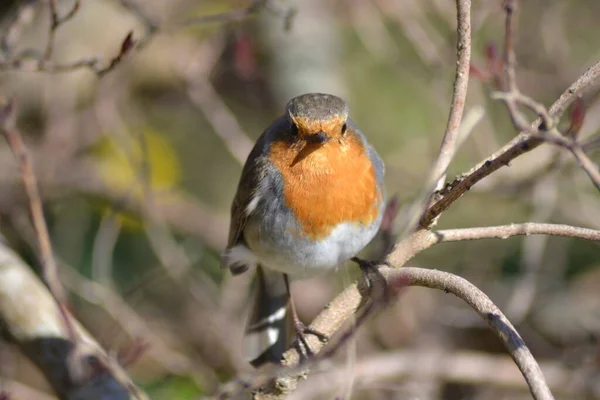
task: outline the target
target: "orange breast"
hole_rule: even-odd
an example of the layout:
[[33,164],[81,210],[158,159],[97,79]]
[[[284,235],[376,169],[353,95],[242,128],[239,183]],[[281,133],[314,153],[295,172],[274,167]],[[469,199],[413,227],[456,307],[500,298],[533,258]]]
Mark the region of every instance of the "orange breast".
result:
[[321,146],[300,142],[291,146],[286,142],[282,141],[271,143],[270,159],[280,170],[284,183],[284,197],[287,205],[294,213],[304,233],[314,240],[328,236],[336,225],[343,222],[350,222],[368,225],[377,218],[381,196],[377,188],[375,171],[360,139],[354,136],[349,135],[341,140],[334,139]]

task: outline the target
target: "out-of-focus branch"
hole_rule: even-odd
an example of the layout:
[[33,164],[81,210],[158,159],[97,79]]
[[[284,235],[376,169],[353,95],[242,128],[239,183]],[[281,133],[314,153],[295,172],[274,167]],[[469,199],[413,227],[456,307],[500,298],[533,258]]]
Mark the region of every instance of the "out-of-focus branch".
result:
[[67,297],[58,273],[58,268],[54,256],[47,227],[43,213],[42,204],[38,188],[37,178],[34,173],[31,160],[20,134],[15,127],[16,121],[16,103],[12,100],[0,109],[0,130],[5,137],[17,161],[21,176],[29,201],[32,221],[36,234],[41,261],[43,277],[51,293],[63,315],[64,322],[70,339],[75,343],[78,339],[73,327],[71,319],[67,311]]
[[19,345],[25,355],[39,367],[56,393],[61,399],[108,398],[121,400],[130,399],[136,396],[140,399],[147,398],[134,385],[119,365],[108,357],[90,335],[74,320],[72,325],[79,339],[78,351],[84,362],[79,363],[81,369],[77,374],[81,379],[74,377],[72,369],[72,358],[75,348],[66,330],[62,315],[51,295],[26,264],[18,256],[2,243],[0,243],[0,318],[11,339]]
[[89,302],[103,308],[119,325],[129,335],[130,339],[141,338],[150,344],[149,355],[155,358],[171,372],[175,374],[190,374],[195,366],[193,361],[185,355],[173,349],[155,332],[149,327],[146,321],[129,306],[121,296],[109,287],[86,278],[71,268],[66,268],[61,272],[66,286],[79,296]]
[[521,112],[518,106],[523,106],[536,114],[541,120],[541,124],[533,124],[530,134],[534,137],[560,146],[570,151],[597,189],[600,190],[600,172],[597,165],[591,160],[583,150],[582,145],[578,142],[575,134],[563,135],[558,131],[553,117],[543,104],[521,93],[516,82],[516,73],[515,69],[516,59],[514,48],[514,17],[517,6],[517,0],[504,0],[504,6],[506,14],[505,25],[505,33],[504,66],[508,91],[496,93],[492,97],[503,101],[506,105],[513,123],[520,131],[527,131],[529,124],[526,117]]
[[174,190],[161,197],[161,201],[149,205],[146,199],[136,196],[132,196],[127,190],[112,187],[103,182],[99,176],[94,165],[83,162],[81,164],[73,163],[81,170],[70,176],[65,176],[57,182],[48,182],[50,185],[49,189],[62,189],[72,190],[91,197],[109,202],[110,206],[115,210],[125,211],[140,216],[148,215],[153,209],[160,213],[166,224],[175,231],[198,238],[212,248],[221,249],[225,246],[228,228],[226,219],[205,208],[183,192]]
[[5,60],[0,60],[0,71],[15,70],[27,72],[40,72],[57,73],[70,72],[84,68],[89,69],[101,77],[114,69],[130,51],[134,45],[131,31],[124,39],[121,44],[119,53],[107,62],[105,62],[102,57],[97,56],[86,58],[71,62],[58,63],[35,55],[37,51],[31,50],[15,57]]
[[[50,295],[54,300],[54,305],[60,317],[59,321],[53,320],[54,329],[61,331],[61,335],[25,337],[28,341],[27,346],[23,345],[22,333],[31,334],[21,330],[19,323],[23,321],[22,309],[16,297],[7,298],[3,315],[12,313],[13,318],[2,318],[7,322],[9,331],[19,333],[14,336],[26,355],[38,364],[59,396],[67,398],[66,394],[80,386],[85,387],[89,381],[94,381],[106,372],[111,380],[116,380],[121,388],[126,390],[127,398],[132,395],[142,400],[146,396],[136,388],[117,362],[110,358],[78,325],[68,310],[67,296],[60,278],[43,212],[37,181],[29,155],[20,134],[16,128],[16,106],[14,100],[0,108],[0,129],[5,137],[16,159],[29,201],[32,220],[38,243],[43,276],[48,286],[48,292],[44,291],[44,295]],[[46,318],[42,313],[24,317],[31,323],[38,325],[37,317],[44,325]],[[47,353],[55,354],[55,360],[40,359],[38,353],[45,357]],[[31,291],[27,288],[17,292],[29,296]],[[49,313],[48,318],[52,318],[53,312],[47,308],[45,312]],[[18,308],[18,311],[10,310],[10,307]],[[18,286],[18,281],[9,284]],[[100,387],[100,391],[108,389]]]
[[[359,361],[353,366],[352,371],[357,390],[391,380],[441,380],[445,382],[522,390],[528,390],[527,384],[523,379],[514,363],[509,357],[473,352],[439,352],[407,350],[375,355]],[[297,391],[290,396],[289,400],[325,398],[345,383],[349,378],[346,363],[329,368],[305,382],[300,383]],[[568,370],[557,362],[541,361],[540,366],[552,391],[566,395],[581,396],[584,389],[573,384],[578,372]]]
[[25,385],[19,382],[10,380],[3,377],[2,380],[3,387],[0,390],[0,399],[4,400],[19,399],[51,400],[57,400],[57,397]]
[[16,43],[21,36],[24,28],[34,20],[38,8],[32,4],[27,4],[20,7],[14,19],[10,24],[5,33],[0,39],[0,48],[2,56],[0,59],[5,59],[11,57],[13,49]]
[[215,132],[222,140],[231,154],[239,163],[243,165],[252,148],[253,144],[248,135],[244,132],[237,119],[215,90],[208,78],[210,71],[218,59],[214,43],[204,43],[199,52],[190,58],[192,61],[182,73],[187,83],[187,94],[192,102],[204,115],[213,128]]
[[46,48],[44,54],[43,59],[47,60],[51,58],[53,52],[56,32],[61,25],[67,22],[74,17],[79,9],[81,4],[81,0],[75,0],[75,1],[70,11],[69,11],[62,17],[58,16],[56,0],[48,0],[49,11],[50,19],[50,25],[47,42]]
[[81,0],[75,0],[73,6],[64,16],[60,16],[57,9],[57,0],[47,0],[49,11],[50,20],[47,40],[45,50],[41,53],[35,49],[27,49],[18,54],[13,54],[12,48],[15,43],[16,32],[10,31],[2,40],[3,51],[8,57],[0,60],[0,71],[15,70],[33,72],[45,72],[54,73],[69,72],[84,68],[88,68],[94,72],[100,77],[111,71],[120,63],[123,58],[133,47],[134,43],[131,32],[126,36],[121,45],[119,53],[107,62],[104,61],[102,57],[90,57],[71,62],[56,62],[51,60],[54,49],[56,32],[62,25],[75,17],[80,8],[81,4]]
[[47,0],[50,18],[47,42],[43,53],[36,49],[27,49],[17,54],[12,54],[12,48],[20,30],[21,24],[14,24],[15,29],[10,29],[7,35],[1,39],[2,51],[8,57],[0,59],[0,71],[17,71],[59,73],[70,72],[82,69],[88,69],[101,77],[114,69],[133,48],[140,48],[149,42],[152,37],[160,30],[179,29],[188,25],[212,23],[210,22],[225,23],[242,19],[254,14],[262,9],[266,9],[283,17],[288,25],[291,18],[295,13],[292,8],[283,10],[266,0],[254,0],[249,6],[228,12],[196,18],[189,18],[164,28],[155,23],[135,2],[128,0],[121,0],[121,5],[142,22],[147,32],[136,41],[133,40],[133,32],[129,33],[122,42],[118,53],[106,62],[103,57],[95,56],[84,58],[70,62],[60,62],[52,61],[51,57],[54,50],[56,32],[64,24],[76,16],[81,4],[81,0],[76,0],[70,10],[63,16],[59,15],[57,9],[57,0]]
[[[114,187],[101,178],[97,165],[93,161],[70,156],[62,159],[60,164],[46,165],[43,160],[52,159],[50,150],[43,146],[32,146],[30,150],[33,158],[40,163],[34,165],[42,191],[48,200],[63,197],[67,194],[76,193],[92,199],[108,203],[116,211],[122,211],[139,216],[147,215],[153,206],[161,214],[166,224],[175,231],[198,239],[213,249],[221,249],[226,245],[228,224],[227,219],[204,206],[185,192],[173,189],[167,193],[155,193],[154,197],[161,199],[151,206],[142,196],[133,196],[128,188]],[[23,200],[19,191],[15,190],[14,183],[20,177],[7,160],[8,152],[0,149],[0,170],[0,201],[5,204]]]

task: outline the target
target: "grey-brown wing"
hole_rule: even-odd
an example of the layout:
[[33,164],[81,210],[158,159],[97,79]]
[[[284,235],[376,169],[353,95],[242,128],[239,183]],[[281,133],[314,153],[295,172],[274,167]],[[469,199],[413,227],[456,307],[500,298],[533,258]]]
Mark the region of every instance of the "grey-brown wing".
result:
[[238,188],[231,207],[231,218],[228,242],[228,248],[236,245],[242,240],[244,227],[248,218],[247,208],[252,199],[265,172],[265,167],[266,157],[268,153],[268,146],[266,142],[267,131],[257,140],[257,142],[249,155],[243,168]]

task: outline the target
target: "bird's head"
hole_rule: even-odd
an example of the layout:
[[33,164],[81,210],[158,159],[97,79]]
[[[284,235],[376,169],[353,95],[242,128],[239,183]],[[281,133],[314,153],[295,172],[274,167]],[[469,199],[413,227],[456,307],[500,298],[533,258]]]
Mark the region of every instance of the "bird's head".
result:
[[318,93],[308,93],[294,98],[289,101],[286,107],[286,114],[289,121],[292,135],[303,141],[317,145],[321,145],[326,143],[333,139],[342,140],[346,134],[347,130],[348,108],[347,104],[340,98],[334,95]]

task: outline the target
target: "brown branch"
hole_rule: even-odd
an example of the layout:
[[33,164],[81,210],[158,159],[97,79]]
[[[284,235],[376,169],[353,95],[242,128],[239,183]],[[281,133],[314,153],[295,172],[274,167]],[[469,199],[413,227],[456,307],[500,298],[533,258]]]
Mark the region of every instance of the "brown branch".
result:
[[468,240],[489,239],[493,238],[500,239],[506,239],[513,236],[534,235],[541,235],[560,236],[577,238],[595,241],[600,241],[600,231],[591,229],[567,225],[543,223],[525,223],[523,224],[514,224],[499,226],[495,226],[476,228],[454,229],[444,230],[433,232],[440,240],[436,243],[452,242]]
[[564,135],[559,132],[551,114],[544,105],[521,93],[517,85],[515,68],[516,60],[513,41],[514,25],[514,16],[518,0],[505,0],[504,5],[506,14],[505,25],[505,34],[504,67],[508,88],[506,92],[495,93],[492,97],[503,101],[507,107],[513,124],[521,131],[527,131],[529,124],[526,117],[519,110],[520,104],[536,114],[541,120],[541,124],[534,124],[531,134],[541,140],[556,144],[570,151],[574,156],[580,166],[587,174],[596,188],[600,191],[600,171],[583,150],[574,135]]
[[[408,383],[412,380],[441,380],[445,382],[508,389],[525,390],[529,389],[512,360],[506,356],[469,351],[420,350],[404,350],[379,354],[358,361],[352,368],[352,379],[356,379],[356,388],[360,390],[380,382],[397,382],[401,380]],[[349,378],[348,364],[344,362],[322,372],[308,381],[300,383],[298,389],[288,400],[326,398],[332,398],[331,393],[337,388],[342,386]],[[570,370],[557,361],[540,361],[540,366],[553,392],[582,398],[586,390],[582,385],[574,384],[580,372]]]
[[574,144],[567,148],[571,151],[580,167],[584,170],[596,188],[600,191],[600,171],[597,166],[589,157],[578,143],[574,143]]
[[[408,286],[418,286],[431,288],[454,294],[472,307],[488,324],[501,341],[515,362],[527,382],[534,399],[554,399],[545,381],[543,374],[534,358],[516,330],[503,314],[483,292],[463,278],[443,271],[409,267],[397,268],[381,267],[380,270],[392,292],[396,293]],[[356,310],[364,299],[356,285],[351,285],[338,296],[311,324],[311,328],[316,329],[329,336],[335,332],[346,318],[344,305],[352,305],[352,310]],[[302,374],[288,374],[280,370],[280,374],[266,390],[255,394],[255,399],[283,399],[294,391]],[[294,367],[298,364],[299,356],[296,349],[290,349],[284,356],[284,367]],[[324,345],[317,340],[309,337],[309,343],[314,351],[318,352]],[[435,235],[430,235],[431,239],[435,242]]]
[[535,359],[516,330],[503,314],[487,296],[476,287],[463,278],[441,271],[406,267],[398,269],[382,269],[382,273],[387,274],[386,278],[392,289],[396,286],[402,287],[407,286],[421,286],[440,290],[451,293],[463,300],[477,312],[486,322],[503,343],[506,349],[517,365],[528,384],[532,395],[536,399],[553,399],[542,372]]
[[191,57],[192,61],[182,73],[187,86],[187,95],[192,102],[204,115],[217,135],[223,142],[230,153],[242,166],[253,146],[253,142],[244,131],[237,119],[219,95],[208,78],[209,72],[214,66],[218,59],[218,49],[211,43],[204,43],[198,52]]
[[[468,87],[471,58],[471,22],[470,20],[471,0],[456,0],[457,16],[457,65],[450,108],[450,113],[447,124],[437,158],[431,170],[429,182],[433,182],[434,186],[431,190],[438,190],[442,188],[445,180],[448,167],[455,154],[459,137],[459,131],[465,105]],[[430,194],[428,193],[426,199],[430,202]]]
[[[420,227],[425,228],[430,226],[434,220],[475,184],[501,167],[510,165],[511,161],[523,154],[532,150],[547,140],[531,134],[539,131],[540,127],[548,129],[553,125],[552,120],[558,116],[587,89],[595,83],[600,77],[600,62],[597,62],[564,91],[549,109],[527,97],[515,91],[511,91],[512,95],[507,96],[515,101],[505,101],[514,123],[520,130],[520,134],[487,159],[481,162],[469,171],[460,175],[439,192],[440,198],[425,211],[420,221]],[[505,55],[505,71],[509,86],[516,88],[516,79],[514,71],[515,63],[513,39],[514,7],[514,0],[505,0],[505,8],[507,13],[506,24]],[[516,100],[521,102],[538,114],[539,118],[528,126],[524,118],[516,106]],[[594,175],[595,170],[589,167],[589,157],[585,156],[580,163],[587,166],[586,172],[590,175]],[[503,97],[501,93],[495,96]],[[552,135],[555,139],[559,135]]]
[[[446,210],[475,184],[495,171],[509,165],[511,161],[523,154],[532,150],[542,144],[543,140],[538,137],[532,136],[523,130],[520,134],[487,159],[482,161],[469,171],[460,175],[444,189],[440,191],[441,197],[424,213],[420,223],[420,227],[428,227],[434,219]],[[574,100],[600,79],[600,60],[587,70],[572,84],[567,88],[548,110],[549,115],[553,118],[560,115]],[[539,118],[531,124],[528,130],[536,130],[543,121]]]
[[48,1],[50,20],[50,26],[48,34],[48,38],[46,47],[43,58],[45,60],[49,60],[51,57],[53,52],[56,32],[60,26],[67,22],[75,16],[80,7],[81,0],[75,0],[74,4],[70,11],[66,15],[62,17],[59,16],[57,10],[56,0],[47,0]]
[[104,62],[102,57],[97,56],[86,58],[71,62],[59,63],[40,57],[35,57],[36,51],[26,51],[21,54],[28,54],[5,60],[0,61],[0,71],[15,70],[26,72],[64,73],[86,68],[92,71],[101,77],[113,70],[132,49],[134,44],[132,37],[132,31],[124,39],[117,55],[116,55],[107,62]]
[[[86,398],[98,398],[104,396],[117,399],[129,399],[132,395],[142,399],[148,398],[134,386],[131,380],[119,365],[113,362],[95,341],[91,335],[73,319],[73,327],[80,339],[76,348],[66,331],[62,313],[52,295],[32,271],[11,249],[0,243],[0,317],[11,341],[17,344],[25,355],[40,369],[58,396],[62,399],[72,400]],[[83,362],[78,364],[79,371],[73,371],[73,352],[77,352]],[[105,367],[104,372],[97,371],[96,367]]]
[[[396,245],[395,249],[388,257],[388,261],[398,267],[403,265],[422,251],[438,243],[491,238],[506,238],[519,235],[542,234],[577,238],[600,241],[600,231],[589,229],[556,224],[525,223],[502,226],[446,230],[434,232],[426,230],[418,231]],[[472,298],[483,299],[484,294],[463,279],[444,272],[436,271],[430,272],[434,275],[427,275],[430,271],[404,267],[400,269],[381,268],[389,284],[397,290],[403,286],[425,286],[445,290],[446,279],[450,279],[470,288],[458,295],[475,308]],[[365,311],[361,307],[367,299],[363,295],[365,287],[353,284],[336,297],[314,320],[310,327],[330,337],[336,333],[350,316],[360,311]],[[288,374],[282,373],[283,377],[277,379],[267,392],[258,394],[257,398],[279,398],[294,391],[298,376],[293,370]],[[530,363],[528,351],[516,354],[515,338],[504,337],[507,348],[521,369],[529,368]],[[296,349],[292,347],[284,356],[284,366],[291,367],[297,366],[301,358]],[[530,377],[526,380],[532,384],[532,391],[537,391],[541,399],[550,398],[540,394],[546,393],[538,386],[542,384],[539,379]],[[317,353],[325,346],[312,336],[307,338],[313,352]],[[499,334],[506,334],[504,330],[497,331],[498,326],[491,326]],[[428,284],[423,283],[423,276],[429,276]],[[485,307],[491,307],[488,303],[484,302]],[[485,317],[489,324],[494,322]],[[408,275],[401,275],[408,270]],[[417,277],[411,277],[413,272]],[[395,276],[392,282],[390,276]],[[454,289],[449,291],[455,294]]]
[[[393,252],[385,260],[400,267],[420,252],[443,240],[444,236],[457,239],[459,234],[464,235],[464,239],[502,236],[532,233],[549,233],[573,236],[596,237],[597,233],[577,228],[572,229],[550,224],[542,225],[522,225],[510,227],[494,227],[486,231],[468,230],[442,231],[442,236],[427,230],[433,221],[477,182],[503,166],[508,165],[514,159],[538,146],[544,140],[529,134],[539,130],[541,123],[548,125],[554,117],[560,115],[565,108],[600,76],[600,63],[597,63],[575,81],[546,112],[537,103],[523,100],[524,105],[541,116],[532,124],[490,158],[482,162],[467,173],[460,176],[438,193],[439,199],[428,208],[422,216],[420,222],[421,228],[397,244]],[[356,312],[365,301],[355,283],[335,298],[313,321],[311,328],[330,336],[339,330],[343,322]],[[266,392],[257,394],[257,398],[281,398],[295,389],[297,382],[297,375],[284,375],[276,379],[274,384],[269,386]],[[544,378],[539,375],[527,378],[535,398],[553,398],[543,383]],[[515,341],[505,343],[525,375],[531,372],[517,353],[514,347]],[[296,366],[299,361],[299,355],[295,349],[291,349],[284,355],[284,366]],[[309,337],[308,341],[313,351],[319,352],[323,345],[316,339]],[[512,29],[509,33],[509,50],[512,49]],[[513,8],[509,10],[512,18]],[[512,20],[506,24],[511,27]],[[501,330],[496,333],[504,334]]]
[[[295,12],[294,8],[282,9],[268,0],[254,0],[249,6],[218,14],[195,18],[190,18],[166,27],[161,27],[148,16],[135,2],[128,0],[120,0],[121,5],[137,18],[146,28],[146,33],[134,42],[132,38],[132,31],[127,35],[121,44],[120,52],[106,62],[99,56],[89,57],[70,62],[55,62],[50,59],[53,52],[56,32],[61,26],[75,16],[80,7],[81,0],[76,0],[72,8],[62,17],[57,14],[56,0],[47,0],[49,8],[50,20],[50,25],[47,42],[43,54],[37,49],[26,49],[16,56],[0,59],[0,71],[14,70],[28,72],[65,73],[87,68],[101,77],[114,69],[133,48],[139,49],[147,44],[154,35],[161,30],[167,30],[178,29],[189,25],[215,22],[224,23],[236,21],[249,17],[262,9],[267,9],[283,18],[286,26],[290,25]],[[2,50],[6,55],[10,55],[16,33],[2,37]]]
[[517,5],[516,0],[504,0],[504,8],[506,13],[505,26],[505,36],[504,57],[504,61],[503,65],[506,77],[506,86],[508,87],[508,91],[513,91],[517,89],[516,78],[516,57],[514,49],[514,13],[515,15]]
[[[75,387],[96,381],[103,371],[109,372],[110,379],[114,379],[126,389],[126,393],[130,393],[140,400],[146,396],[136,388],[117,362],[108,356],[79,326],[68,310],[67,295],[60,279],[57,263],[53,253],[51,242],[43,212],[42,203],[33,166],[22,138],[16,127],[16,106],[14,100],[0,108],[0,129],[5,137],[16,159],[29,201],[32,221],[38,243],[43,276],[48,287],[48,291],[61,318],[62,325],[67,333],[66,338],[59,334],[60,328],[55,327],[53,335],[38,337],[38,331],[32,331],[33,338],[23,335],[23,329],[17,325],[12,327],[25,354],[35,362],[37,353],[51,353],[57,355],[52,361],[43,361],[39,365],[59,396],[65,391],[71,391]],[[19,319],[12,319],[14,324],[23,319],[22,315]],[[28,289],[19,293],[31,293]],[[23,337],[29,341],[23,345]],[[11,312],[5,309],[4,314]],[[34,318],[33,323],[39,323]]]
[[5,137],[17,161],[21,176],[29,201],[31,216],[38,244],[43,277],[63,316],[65,325],[70,338],[75,343],[78,339],[72,325],[71,318],[66,310],[68,306],[66,293],[60,280],[57,264],[55,260],[47,227],[45,220],[36,177],[33,171],[33,167],[26,148],[20,134],[15,128],[16,120],[16,103],[12,100],[0,109],[0,129]]

